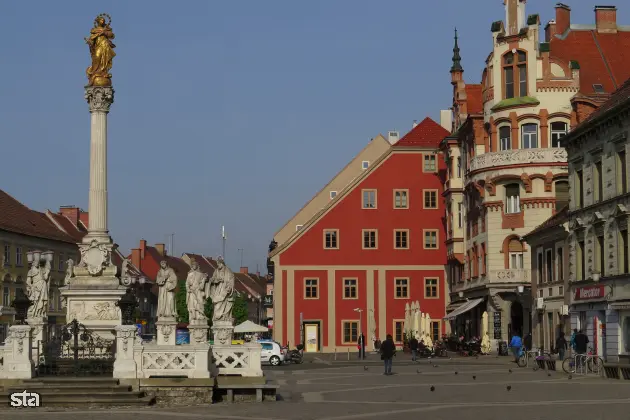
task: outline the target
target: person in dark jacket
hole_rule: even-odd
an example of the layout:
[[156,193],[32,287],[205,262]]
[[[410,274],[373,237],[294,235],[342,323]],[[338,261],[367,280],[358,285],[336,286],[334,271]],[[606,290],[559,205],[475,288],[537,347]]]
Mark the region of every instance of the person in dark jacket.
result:
[[[575,353],[579,355],[585,355],[587,352],[587,346],[589,342],[588,337],[584,334],[582,330],[579,330],[574,339]],[[583,360],[586,360],[582,357],[577,358],[578,362],[577,364],[581,365]]]
[[382,343],[380,348],[381,358],[384,362],[384,369],[385,367],[384,375],[392,375],[392,360],[396,353],[396,347],[392,337],[390,334],[388,334],[386,340]]
[[358,346],[357,344],[359,354],[358,355],[360,360],[366,359],[365,358],[365,337],[363,333],[361,333],[358,339]]
[[558,352],[560,361],[564,360],[566,350],[568,349],[568,345],[564,332],[561,331],[556,341],[555,346]]
[[525,337],[523,341],[523,345],[527,351],[531,351],[532,349],[532,334],[530,333],[528,333],[526,337]]
[[418,349],[419,343],[416,337],[412,337],[410,341],[409,342],[409,346],[411,351],[412,357],[412,361],[417,361]]

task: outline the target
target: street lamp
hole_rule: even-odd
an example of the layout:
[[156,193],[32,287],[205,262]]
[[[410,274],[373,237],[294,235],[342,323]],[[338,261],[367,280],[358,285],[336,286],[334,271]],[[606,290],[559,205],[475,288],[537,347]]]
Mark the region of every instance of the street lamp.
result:
[[27,317],[29,307],[32,305],[32,301],[28,299],[28,297],[22,292],[18,292],[14,300],[11,305],[15,309],[16,313],[15,317],[15,321],[17,325],[26,325],[25,321]]
[[359,350],[360,354],[360,358],[363,359],[364,357],[364,350],[363,350],[365,345],[364,341],[362,337],[362,315],[363,309],[359,308],[355,308],[354,311],[359,313],[360,318],[359,323],[358,333],[360,342],[360,346]]
[[517,290],[519,294],[523,294],[524,290],[524,285],[518,285],[517,288]]
[[464,297],[464,293],[463,291],[459,291],[458,294],[459,298],[463,298]]
[[600,280],[601,276],[602,275],[598,272],[593,272],[592,274],[592,278],[593,282],[598,282]]
[[135,325],[134,314],[135,310],[138,306],[138,303],[134,294],[131,288],[127,288],[126,292],[116,304],[120,308],[121,312],[122,321],[122,325]]

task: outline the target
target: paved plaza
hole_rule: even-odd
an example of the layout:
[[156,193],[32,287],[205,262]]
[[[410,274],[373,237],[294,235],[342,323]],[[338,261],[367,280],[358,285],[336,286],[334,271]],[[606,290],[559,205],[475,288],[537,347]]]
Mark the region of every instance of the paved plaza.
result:
[[588,418],[600,420],[626,418],[630,405],[630,381],[615,381],[575,375],[571,380],[565,373],[536,371],[530,368],[518,369],[505,358],[495,358],[487,359],[440,359],[413,364],[401,358],[394,364],[394,376],[383,376],[380,365],[374,360],[366,363],[318,362],[266,370],[281,386],[281,401],[260,404],[252,403],[220,404],[193,407],[96,410],[69,410],[64,412],[40,409],[13,411],[0,411],[0,420],[9,419],[29,420],[44,415],[47,420],[105,420],[114,415],[117,420],[204,419],[241,419],[246,420],[281,419],[384,419],[391,420],[429,417],[434,420],[469,419],[492,419],[529,420],[534,419],[569,420]]

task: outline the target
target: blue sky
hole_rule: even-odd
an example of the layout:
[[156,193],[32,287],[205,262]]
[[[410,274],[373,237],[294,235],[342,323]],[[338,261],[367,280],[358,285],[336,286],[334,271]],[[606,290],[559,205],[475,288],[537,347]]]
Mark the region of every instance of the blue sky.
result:
[[[84,40],[97,13],[106,12],[112,15],[117,47],[113,75],[116,98],[109,117],[109,216],[111,233],[125,253],[143,238],[151,243],[165,242],[167,233],[175,233],[175,253],[190,252],[218,255],[221,251],[221,224],[228,232],[227,260],[234,268],[240,264],[239,248],[244,249],[244,263],[254,271],[257,263],[263,272],[267,247],[274,232],[371,139],[390,129],[408,132],[414,119],[435,118],[451,103],[450,69],[454,26],[458,26],[466,81],[479,83],[483,63],[492,48],[490,22],[505,18],[502,1],[426,0],[329,0],[139,1],[92,2],[68,0],[60,2],[38,1],[0,2],[2,65],[0,81],[0,137],[3,143],[0,187],[30,207],[39,210],[74,204],[87,209],[89,173],[89,112],[83,96],[84,72],[90,61]],[[593,2],[572,0],[572,22],[594,24]],[[545,23],[555,15],[552,1],[528,0],[527,13],[539,13]],[[618,21],[630,25],[630,7],[619,6]]]

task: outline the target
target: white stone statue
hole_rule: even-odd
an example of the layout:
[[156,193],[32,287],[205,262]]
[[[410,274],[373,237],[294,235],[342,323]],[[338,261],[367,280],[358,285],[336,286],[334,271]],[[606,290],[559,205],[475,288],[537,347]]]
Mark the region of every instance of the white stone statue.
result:
[[156,282],[159,287],[158,303],[157,314],[158,318],[175,318],[177,314],[176,309],[175,294],[175,290],[177,286],[177,277],[175,272],[168,264],[166,260],[162,260],[160,263],[160,269],[157,274]]
[[213,323],[220,321],[226,321],[233,322],[232,311],[234,302],[235,286],[235,278],[234,274],[231,270],[225,263],[222,257],[217,257],[217,268],[214,272],[207,287],[206,293],[211,297],[213,305]]
[[28,310],[28,319],[34,319],[47,317],[49,293],[49,284],[51,272],[51,263],[46,259],[41,259],[40,261],[32,263],[31,267],[28,272],[26,284],[27,290],[27,295],[32,302],[32,304]]
[[187,293],[186,298],[186,302],[189,313],[189,322],[197,321],[199,323],[207,321],[207,318],[204,313],[204,309],[206,298],[206,284],[208,281],[208,275],[200,271],[198,263],[193,259],[190,264],[191,268],[188,274],[186,282],[186,287]]
[[73,259],[68,259],[66,262],[66,272],[64,280],[64,285],[66,285],[70,284],[71,280],[74,276],[74,263]]

